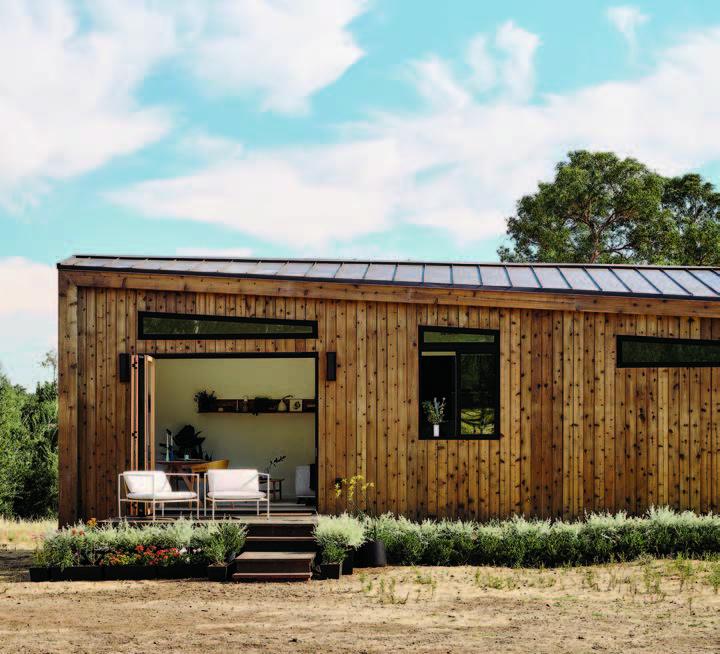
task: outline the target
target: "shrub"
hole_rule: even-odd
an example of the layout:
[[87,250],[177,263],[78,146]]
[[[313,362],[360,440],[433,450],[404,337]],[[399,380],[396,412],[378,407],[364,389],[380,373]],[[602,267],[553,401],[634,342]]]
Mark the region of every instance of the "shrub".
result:
[[358,519],[345,513],[338,516],[319,516],[318,523],[314,529],[313,534],[318,545],[324,549],[330,545],[336,545],[344,550],[350,547],[358,547],[366,540],[364,524]]
[[426,520],[419,524],[390,514],[366,520],[366,531],[376,533],[377,537],[385,541],[388,561],[395,564],[460,565],[464,564],[539,567],[601,563],[614,560],[630,560],[646,554],[662,557],[702,557],[720,552],[720,516],[699,516],[691,512],[677,513],[668,508],[651,508],[644,517],[632,518],[622,512],[615,515],[604,513],[586,515],[585,520],[570,522],[543,520],[529,520],[517,515],[505,521],[493,521],[485,525],[472,522]]

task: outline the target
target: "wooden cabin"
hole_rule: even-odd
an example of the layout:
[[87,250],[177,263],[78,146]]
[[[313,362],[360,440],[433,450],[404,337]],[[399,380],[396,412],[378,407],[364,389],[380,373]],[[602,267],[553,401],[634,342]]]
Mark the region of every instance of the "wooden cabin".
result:
[[[115,515],[118,472],[156,465],[168,428],[174,433],[186,423],[203,432],[205,451],[230,460],[233,467],[257,467],[286,455],[273,472],[285,478],[284,493],[293,501],[295,465],[317,463],[317,507],[322,513],[342,510],[332,491],[334,480],[360,474],[376,485],[369,495],[371,510],[422,518],[462,517],[481,520],[512,515],[573,518],[589,511],[642,513],[652,504],[704,512],[718,509],[720,472],[720,269],[680,267],[408,263],[404,262],[73,256],[59,263],[60,523]],[[422,404],[435,400],[446,403],[437,437]],[[193,397],[203,391],[216,394],[213,408],[199,412]]]

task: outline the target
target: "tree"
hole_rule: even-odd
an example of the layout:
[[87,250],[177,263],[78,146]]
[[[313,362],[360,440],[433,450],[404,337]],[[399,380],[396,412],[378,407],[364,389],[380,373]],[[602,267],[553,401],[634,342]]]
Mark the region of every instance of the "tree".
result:
[[502,261],[513,262],[622,263],[664,263],[678,251],[677,232],[671,212],[663,209],[664,179],[633,158],[621,159],[612,153],[575,151],[569,153],[567,162],[557,163],[555,181],[541,184],[537,193],[525,196],[518,202],[516,214],[508,219],[508,235],[513,242],[512,248],[502,247],[497,251]]
[[699,174],[694,173],[665,180],[662,202],[662,208],[670,214],[675,226],[676,238],[668,245],[674,249],[664,253],[667,259],[678,265],[720,265],[720,195],[710,182],[705,182]]

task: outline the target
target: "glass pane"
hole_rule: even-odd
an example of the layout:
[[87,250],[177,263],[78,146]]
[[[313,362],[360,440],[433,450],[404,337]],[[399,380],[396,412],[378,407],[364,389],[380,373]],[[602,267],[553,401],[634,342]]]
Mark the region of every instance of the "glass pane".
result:
[[493,361],[495,355],[489,354],[460,354],[460,392],[459,396],[460,430],[460,435],[493,435],[495,431],[496,390],[498,383],[496,376],[496,368]]
[[493,343],[495,340],[495,334],[487,334],[456,332],[428,331],[423,332],[423,343]]
[[720,342],[701,342],[697,343],[675,342],[671,339],[659,343],[649,339],[647,340],[631,340],[621,342],[621,355],[623,364],[646,364],[650,366],[684,366],[716,364],[720,366]]
[[142,317],[142,329],[144,337],[153,336],[160,338],[167,336],[188,336],[192,338],[202,336],[225,336],[250,337],[254,335],[281,334],[308,336],[312,335],[313,329],[311,325],[284,323],[270,323],[238,319],[227,321],[215,320],[203,318],[155,317],[146,316]]
[[456,358],[454,353],[423,353],[420,359],[421,369],[421,381],[420,404],[421,410],[420,431],[422,438],[433,438],[433,425],[428,419],[425,411],[422,407],[424,402],[432,402],[435,398],[440,403],[444,402],[444,412],[440,428],[440,438],[455,438],[455,425],[453,411],[455,392],[455,362]]

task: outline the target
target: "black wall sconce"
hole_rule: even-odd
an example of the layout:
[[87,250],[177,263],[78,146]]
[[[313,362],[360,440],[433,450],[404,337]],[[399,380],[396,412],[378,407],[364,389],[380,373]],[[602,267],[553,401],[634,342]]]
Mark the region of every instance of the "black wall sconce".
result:
[[326,381],[336,381],[337,371],[337,353],[333,351],[334,352],[326,352]]

